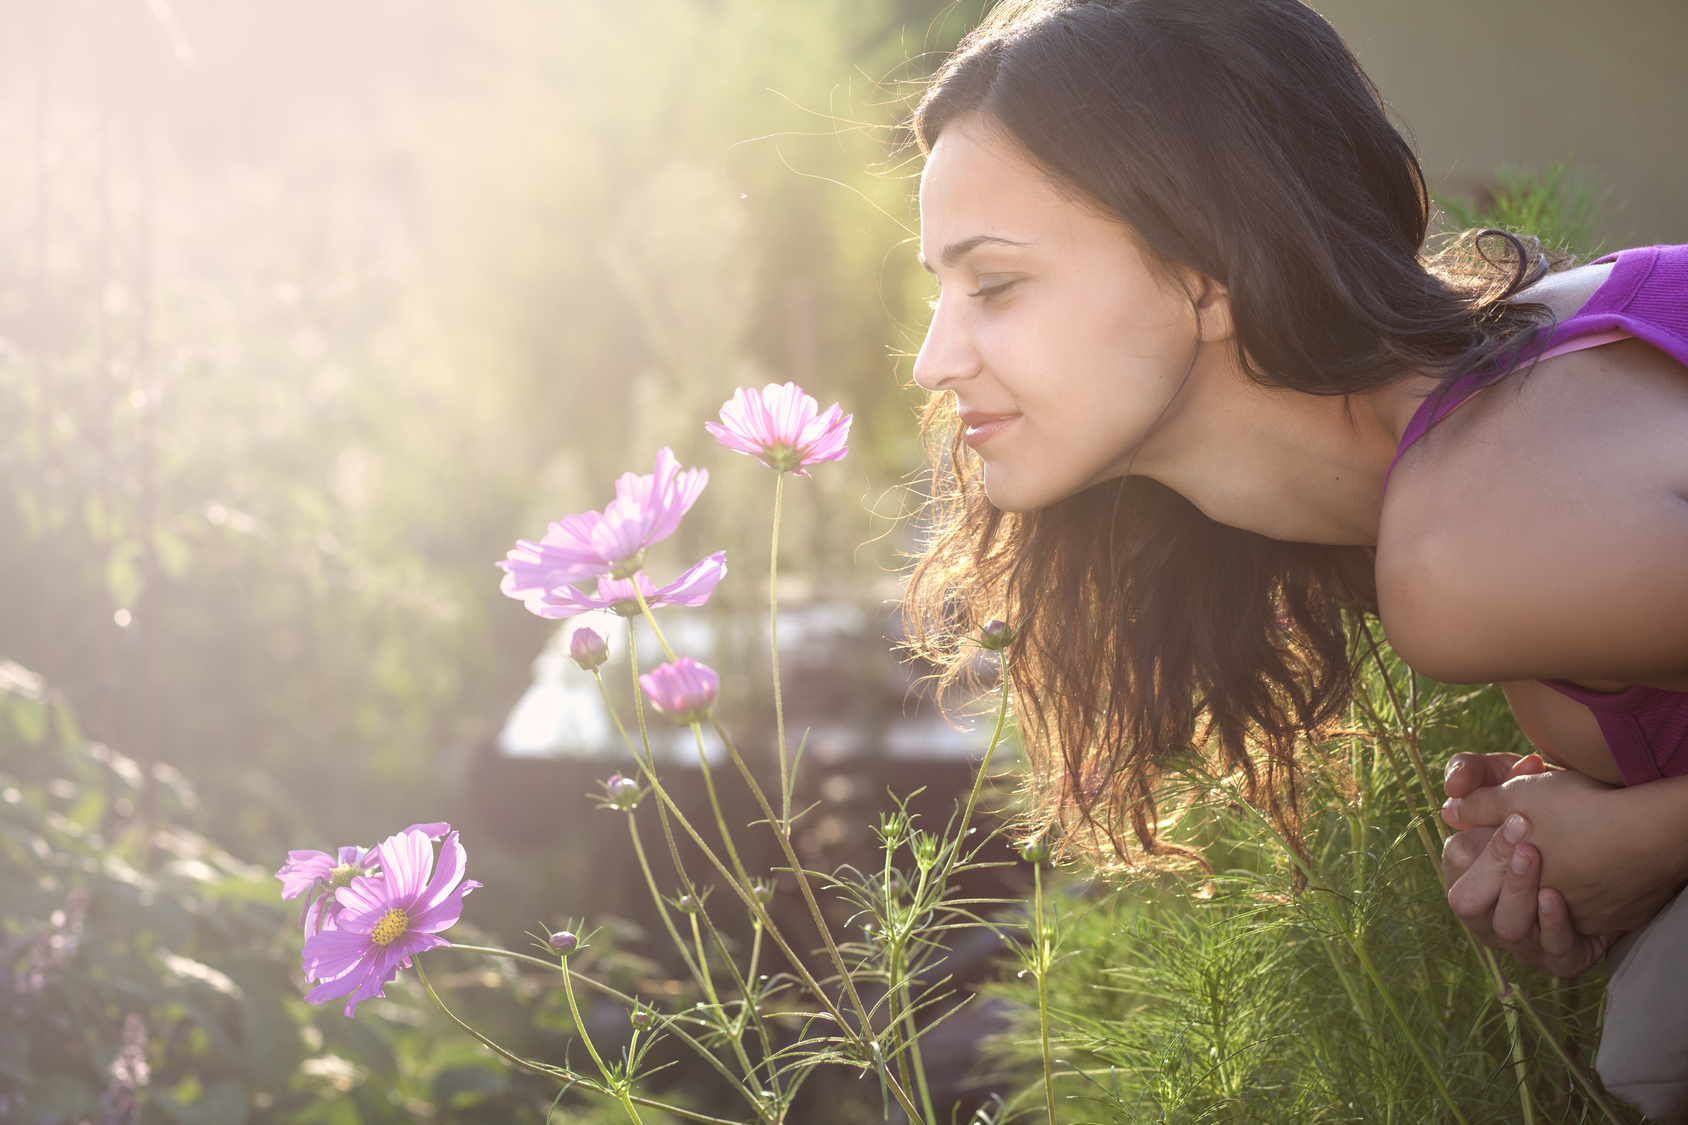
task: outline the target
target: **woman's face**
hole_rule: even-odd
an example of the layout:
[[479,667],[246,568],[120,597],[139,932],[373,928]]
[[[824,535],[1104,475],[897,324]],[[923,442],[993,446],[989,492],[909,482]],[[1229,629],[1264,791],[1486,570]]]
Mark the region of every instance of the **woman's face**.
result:
[[1128,470],[1153,475],[1153,442],[1198,353],[1198,321],[1184,288],[1154,268],[1128,228],[1058,190],[1044,171],[985,119],[975,115],[957,119],[943,130],[926,163],[920,193],[922,262],[938,277],[941,292],[913,374],[924,389],[955,392],[968,443],[983,457],[986,494],[997,507],[1016,512],[1040,508]]

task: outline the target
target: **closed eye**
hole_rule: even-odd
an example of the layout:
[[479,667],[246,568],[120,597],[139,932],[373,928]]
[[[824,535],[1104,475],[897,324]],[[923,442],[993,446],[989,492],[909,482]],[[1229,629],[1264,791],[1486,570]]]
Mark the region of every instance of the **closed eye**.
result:
[[1020,279],[1014,278],[988,285],[982,285],[976,290],[969,294],[971,297],[984,299],[988,300],[1003,293],[1017,283]]

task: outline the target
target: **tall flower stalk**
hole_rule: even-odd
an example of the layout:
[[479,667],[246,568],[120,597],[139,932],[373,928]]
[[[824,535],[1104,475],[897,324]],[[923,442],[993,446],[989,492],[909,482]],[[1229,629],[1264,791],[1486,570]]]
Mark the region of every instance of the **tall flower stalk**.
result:
[[[422,887],[402,859],[360,850],[298,854],[282,872],[289,896],[306,896],[305,915],[323,919],[322,932],[307,941],[307,965],[321,965],[321,992],[376,994],[407,951],[423,988],[442,1012],[510,1065],[616,1099],[628,1121],[641,1125],[641,1108],[661,1104],[642,1090],[641,1060],[653,1044],[670,1038],[688,1047],[737,1090],[751,1119],[766,1125],[786,1125],[798,1088],[818,1066],[845,1066],[873,1072],[886,1101],[923,1125],[943,1122],[920,1041],[946,993],[920,976],[951,931],[984,922],[974,911],[986,903],[956,897],[954,878],[979,863],[973,826],[986,774],[1007,727],[1007,629],[993,622],[979,642],[1001,656],[1004,693],[978,778],[945,832],[928,832],[901,811],[882,831],[883,862],[876,873],[806,869],[793,843],[797,759],[789,755],[779,653],[779,551],[786,478],[846,456],[850,419],[836,404],[824,410],[792,383],[738,391],[708,428],[725,447],[758,458],[775,472],[768,580],[768,623],[777,753],[777,797],[770,794],[714,710],[721,680],[714,670],[672,646],[657,612],[705,604],[727,572],[724,554],[710,555],[664,586],[645,575],[646,548],[672,534],[707,482],[704,469],[683,470],[665,449],[651,474],[622,476],[610,506],[555,522],[539,542],[520,541],[503,563],[503,591],[549,620],[605,608],[626,617],[634,723],[625,724],[602,674],[609,643],[590,627],[571,633],[568,654],[594,681],[637,774],[605,781],[601,805],[624,816],[629,840],[661,925],[701,998],[693,1008],[665,1012],[596,981],[573,966],[583,940],[563,931],[541,942],[551,959],[483,946],[456,946],[460,953],[498,957],[556,973],[594,1074],[521,1057],[470,1027],[450,1011],[414,953],[447,943],[430,928],[461,902],[461,847],[451,834],[441,854],[446,873]],[[731,824],[706,744],[706,727],[718,739],[773,836],[784,866],[752,872]],[[693,821],[678,804],[658,769],[651,727],[657,715],[690,730],[713,824]],[[619,1061],[604,1054],[582,1018],[577,985],[627,1005],[634,1039]],[[788,875],[819,938],[819,960],[779,924],[771,910],[781,874]],[[678,885],[660,886],[635,811],[648,796]],[[745,909],[753,933],[747,954],[724,937],[716,916],[727,899]],[[841,941],[823,903],[826,895],[852,907],[865,941]],[[664,659],[644,670],[635,618],[645,621]],[[804,1013],[805,1031],[794,1038],[770,1018],[775,1011]],[[711,1123],[727,1120],[668,1105],[680,1117]],[[770,979],[760,970],[775,955],[789,967]],[[681,852],[682,839],[698,850],[701,867]],[[364,967],[348,976],[338,966],[349,958]],[[322,951],[342,949],[338,963]]]

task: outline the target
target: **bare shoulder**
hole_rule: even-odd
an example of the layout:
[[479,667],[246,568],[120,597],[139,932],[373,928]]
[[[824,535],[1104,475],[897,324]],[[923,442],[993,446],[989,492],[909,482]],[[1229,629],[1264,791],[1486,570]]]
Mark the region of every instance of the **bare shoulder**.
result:
[[1563,678],[1599,686],[1644,683],[1688,689],[1688,369],[1646,343],[1630,340],[1556,357],[1475,396],[1408,451],[1395,472],[1385,506],[1378,548],[1379,603],[1386,632],[1406,660],[1425,674],[1454,683]]

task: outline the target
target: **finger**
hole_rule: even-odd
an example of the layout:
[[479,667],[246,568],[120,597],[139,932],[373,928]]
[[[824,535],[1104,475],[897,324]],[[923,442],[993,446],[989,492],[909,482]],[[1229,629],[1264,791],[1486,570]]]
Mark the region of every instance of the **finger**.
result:
[[1462,797],[1479,788],[1501,784],[1511,776],[1510,771],[1519,759],[1517,755],[1460,753],[1452,756],[1445,769],[1444,788],[1448,797]]
[[1532,753],[1517,760],[1508,772],[1507,779],[1538,774],[1546,772],[1547,768],[1545,761],[1540,754]]
[[1445,887],[1449,887],[1468,870],[1481,854],[1497,830],[1490,828],[1477,828],[1456,833],[1448,837],[1443,848],[1443,873]]
[[1577,933],[1572,925],[1566,903],[1558,891],[1543,887],[1537,894],[1537,911],[1539,930],[1539,941],[1544,957],[1544,967],[1560,977],[1576,977],[1589,968],[1603,955],[1611,940],[1610,936],[1588,937]]
[[1528,826],[1522,816],[1508,817],[1506,824],[1490,838],[1488,845],[1472,865],[1448,890],[1449,906],[1470,928],[1489,931],[1488,916],[1495,906],[1502,890],[1515,846],[1527,836]]
[[1517,845],[1513,850],[1491,921],[1491,926],[1495,936],[1509,946],[1533,944],[1538,920],[1538,897],[1540,872],[1539,855],[1528,843]]
[[1461,797],[1450,797],[1441,809],[1444,821],[1454,828],[1461,830],[1478,827],[1497,827],[1515,811],[1520,791],[1497,785],[1479,788]]

